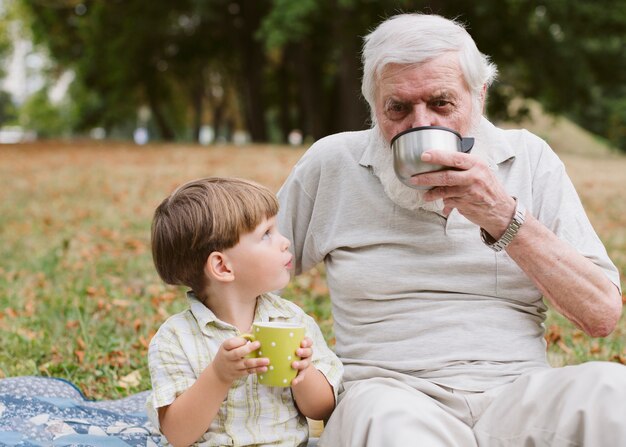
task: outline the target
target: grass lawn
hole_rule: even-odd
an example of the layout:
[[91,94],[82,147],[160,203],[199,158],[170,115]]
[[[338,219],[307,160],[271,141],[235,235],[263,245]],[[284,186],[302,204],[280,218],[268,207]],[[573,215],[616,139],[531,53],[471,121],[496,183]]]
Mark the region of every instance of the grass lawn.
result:
[[[210,175],[240,176],[257,180],[276,191],[304,150],[281,146],[209,147],[174,145],[154,145],[138,147],[121,143],[52,142],[14,146],[0,146],[0,337],[0,377],[24,375],[46,375],[66,378],[79,386],[87,396],[94,398],[116,398],[150,388],[145,356],[149,340],[164,319],[185,306],[182,290],[164,286],[154,271],[149,248],[149,229],[152,213],[157,204],[179,184],[190,179]],[[562,154],[596,229],[624,276],[626,272],[626,202],[623,197],[626,181],[626,156],[572,153]],[[622,319],[619,327],[610,337],[592,340],[562,319],[550,313],[547,335],[551,363],[559,365],[596,359],[626,362],[626,320]],[[332,345],[332,317],[322,268],[293,280],[285,294],[317,318]]]

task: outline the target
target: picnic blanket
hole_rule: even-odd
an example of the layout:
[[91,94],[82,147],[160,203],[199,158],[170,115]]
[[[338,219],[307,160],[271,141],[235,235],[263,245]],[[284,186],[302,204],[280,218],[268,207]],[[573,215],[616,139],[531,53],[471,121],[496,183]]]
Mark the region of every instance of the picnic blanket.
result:
[[160,435],[149,422],[145,410],[147,391],[117,400],[92,401],[86,398],[76,386],[63,379],[27,376],[0,379],[0,446],[28,447],[33,446],[86,446],[109,447],[155,447],[159,445]]
[[[0,446],[31,447],[53,446],[57,447],[72,446],[119,447],[155,447],[160,445],[160,433],[149,423],[145,410],[145,404],[149,390],[122,399],[95,401],[87,399],[75,385],[63,379],[31,376],[0,379]],[[313,429],[307,447],[316,447],[322,426],[320,421],[308,421]]]

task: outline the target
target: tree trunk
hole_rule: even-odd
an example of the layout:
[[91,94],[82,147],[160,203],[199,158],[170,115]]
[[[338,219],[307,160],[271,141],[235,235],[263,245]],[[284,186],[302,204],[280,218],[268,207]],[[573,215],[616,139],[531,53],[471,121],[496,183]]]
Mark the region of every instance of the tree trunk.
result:
[[278,68],[277,73],[279,87],[279,91],[277,92],[279,100],[279,124],[281,131],[281,136],[282,142],[288,142],[288,136],[293,127],[291,123],[290,108],[291,101],[290,100],[290,89],[289,68],[288,59],[285,52],[285,55]]
[[369,117],[367,104],[360,91],[361,72],[360,51],[360,38],[353,27],[348,26],[351,22],[350,18],[355,15],[353,10],[339,7],[338,19],[334,30],[337,42],[341,42],[338,65],[337,105],[336,110],[337,112],[332,124],[334,132],[356,130],[360,130],[368,127]]
[[300,102],[302,105],[303,117],[305,121],[305,125],[303,131],[305,135],[310,135],[316,140],[326,135],[323,123],[323,112],[320,106],[320,97],[322,96],[318,80],[321,78],[316,71],[310,42],[306,40],[300,43],[296,52],[297,63],[296,63],[299,82]]
[[154,95],[149,92],[148,96],[148,100],[150,108],[155,120],[156,125],[159,130],[160,135],[162,140],[167,141],[173,141],[175,138],[175,134],[161,110],[159,102],[156,100]]
[[260,42],[256,40],[254,34],[259,27],[262,14],[261,8],[263,4],[257,0],[245,0],[240,2],[243,24],[238,31],[238,42],[242,59],[241,65],[242,71],[239,78],[239,83],[242,93],[244,116],[247,128],[253,142],[267,142],[267,132],[265,116],[265,104],[263,96],[263,81],[262,76],[266,63],[263,49]]
[[191,90],[191,100],[193,111],[193,138],[195,142],[200,142],[200,135],[202,124],[203,111],[204,97],[204,87],[202,79],[199,79],[196,84]]
[[[217,143],[221,134],[223,125],[224,117],[225,101],[223,97],[218,103],[214,105],[213,110],[213,118],[214,138],[214,142]],[[225,135],[226,140],[228,140]]]

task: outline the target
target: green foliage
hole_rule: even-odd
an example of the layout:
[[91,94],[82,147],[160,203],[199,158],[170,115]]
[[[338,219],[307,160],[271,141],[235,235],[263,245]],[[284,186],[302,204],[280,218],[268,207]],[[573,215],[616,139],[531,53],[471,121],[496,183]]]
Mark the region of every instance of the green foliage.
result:
[[565,113],[581,125],[625,149],[620,123],[623,117],[621,102],[626,94],[626,1],[606,0],[596,2],[528,0],[436,1],[381,0],[182,0],[175,2],[157,2],[150,0],[54,2],[54,7],[42,7],[39,2],[17,0],[24,20],[39,44],[45,45],[60,68],[75,70],[77,88],[73,90],[77,110],[86,111],[75,124],[79,130],[96,125],[110,128],[135,124],[137,109],[145,105],[151,109],[153,122],[163,139],[181,138],[208,121],[220,128],[226,120],[236,127],[248,129],[254,141],[266,141],[270,133],[284,137],[292,128],[300,128],[306,136],[318,138],[333,132],[366,127],[368,114],[359,93],[360,71],[359,54],[362,37],[383,19],[400,12],[436,13],[465,22],[481,50],[498,64],[501,76],[490,92],[489,115],[498,118],[510,117],[509,103],[515,97],[537,98],[548,112]]
[[23,128],[35,131],[39,137],[44,138],[55,136],[66,135],[71,128],[71,123],[67,111],[67,107],[53,105],[48,98],[47,88],[43,88],[29,97],[19,110],[19,120],[20,124]]
[[0,6],[0,61],[4,61],[0,65],[0,77],[5,75],[5,64],[3,63],[10,52],[12,48],[10,35],[11,19],[11,10],[6,10]]
[[4,91],[0,91],[0,126],[7,124],[13,124],[17,117],[17,111],[10,94]]
[[314,25],[313,18],[319,18],[322,7],[320,2],[313,0],[302,0],[295,2],[291,0],[274,0],[272,9],[264,19],[257,35],[265,41],[266,47],[270,50],[277,48],[282,48],[289,43],[294,42],[299,42],[304,38],[308,38]]
[[[626,151],[626,146],[613,136],[610,112],[613,98],[626,98],[626,3],[619,0],[607,0],[600,2],[580,2],[565,0],[552,2],[508,0],[504,2],[482,2],[464,11],[458,10],[471,26],[470,32],[476,40],[481,51],[492,56],[500,70],[500,81],[492,88],[489,108],[491,115],[506,116],[508,102],[515,97],[536,98],[549,112],[565,114],[583,127],[606,137],[614,144]],[[493,20],[493,11],[499,11],[498,20]],[[447,9],[447,14],[454,14],[451,9]]]
[[606,134],[610,142],[620,148],[626,148],[626,93],[620,97],[616,98],[611,97],[607,98],[605,103],[608,110],[606,114]]

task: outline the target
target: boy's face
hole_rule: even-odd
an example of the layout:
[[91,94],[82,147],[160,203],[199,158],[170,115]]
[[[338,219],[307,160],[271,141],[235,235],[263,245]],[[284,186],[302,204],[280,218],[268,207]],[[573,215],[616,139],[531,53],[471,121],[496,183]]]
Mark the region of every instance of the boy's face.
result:
[[279,233],[276,223],[276,216],[261,222],[252,232],[242,235],[238,243],[233,247],[224,251],[232,264],[234,271],[236,284],[243,293],[257,296],[262,293],[278,290],[286,286],[290,279],[290,270],[292,266],[292,255],[289,251],[290,241]]

